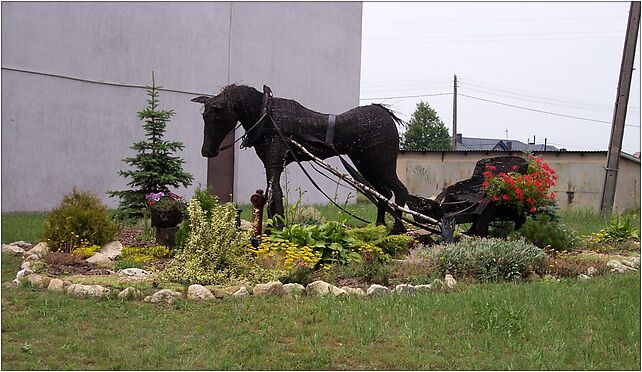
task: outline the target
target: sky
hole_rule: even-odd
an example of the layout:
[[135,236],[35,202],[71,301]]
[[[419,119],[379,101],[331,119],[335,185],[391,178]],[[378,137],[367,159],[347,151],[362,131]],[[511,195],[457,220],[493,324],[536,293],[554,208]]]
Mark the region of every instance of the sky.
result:
[[[569,150],[604,150],[608,147],[629,11],[630,2],[544,2],[538,3],[474,2],[470,3],[438,2],[405,3],[363,2],[360,104],[364,105],[375,102],[388,104],[407,122],[420,100],[430,103],[452,134],[453,98],[453,81],[455,73],[458,79],[457,116],[457,131],[465,137],[499,138],[544,143]],[[640,35],[638,29],[638,40],[622,150],[630,154],[640,151]],[[540,113],[531,110],[544,111],[583,119]]]

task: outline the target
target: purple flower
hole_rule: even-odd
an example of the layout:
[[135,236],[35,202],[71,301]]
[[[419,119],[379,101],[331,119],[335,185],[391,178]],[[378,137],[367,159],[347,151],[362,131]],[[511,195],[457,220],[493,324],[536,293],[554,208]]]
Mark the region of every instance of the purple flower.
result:
[[145,198],[148,200],[153,200],[157,202],[158,201],[165,195],[164,192],[160,192],[156,193],[151,193],[147,194]]

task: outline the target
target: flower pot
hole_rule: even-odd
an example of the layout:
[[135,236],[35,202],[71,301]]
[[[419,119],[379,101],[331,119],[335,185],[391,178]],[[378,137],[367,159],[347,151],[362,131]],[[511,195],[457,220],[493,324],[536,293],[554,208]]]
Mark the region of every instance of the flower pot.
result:
[[151,221],[151,225],[154,227],[166,228],[167,227],[174,227],[178,225],[182,222],[183,218],[181,211],[177,209],[173,209],[166,211],[157,210],[156,208],[150,207]]

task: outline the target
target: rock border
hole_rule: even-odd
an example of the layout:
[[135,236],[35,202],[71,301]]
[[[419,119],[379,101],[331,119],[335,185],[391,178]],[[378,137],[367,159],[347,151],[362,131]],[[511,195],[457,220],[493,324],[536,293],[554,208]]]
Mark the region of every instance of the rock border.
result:
[[[105,298],[117,298],[123,300],[141,300],[145,302],[170,304],[181,297],[191,301],[212,301],[226,297],[242,298],[271,296],[276,297],[317,297],[321,296],[374,298],[393,294],[408,296],[413,296],[422,293],[453,291],[457,289],[457,282],[453,276],[447,273],[443,280],[436,278],[429,284],[418,285],[400,284],[391,289],[379,284],[371,284],[367,290],[345,286],[340,288],[320,280],[310,283],[306,286],[296,283],[284,284],[278,281],[257,284],[250,290],[245,286],[235,286],[233,290],[210,289],[203,285],[195,284],[189,286],[185,294],[171,289],[159,289],[151,295],[145,297],[142,291],[133,287],[128,287],[122,290],[118,288],[79,284],[35,273],[32,269],[34,263],[40,261],[50,249],[44,241],[34,246],[21,241],[2,245],[2,252],[21,255],[24,260],[13,281],[2,283],[3,287],[15,287],[24,282],[33,287],[80,297]],[[611,273],[623,273],[640,270],[640,256],[626,257],[618,256],[608,261],[607,267]],[[118,271],[118,275],[123,279],[144,280],[148,273],[144,270],[132,268]],[[98,253],[92,257],[100,255],[111,261],[119,254],[122,249],[120,242],[116,241],[103,246],[106,254]],[[593,267],[589,267],[586,274],[579,274],[578,279],[589,280],[599,272]],[[540,281],[539,275],[531,273],[526,277],[526,282]],[[540,280],[547,281],[561,281],[550,275],[546,275]]]

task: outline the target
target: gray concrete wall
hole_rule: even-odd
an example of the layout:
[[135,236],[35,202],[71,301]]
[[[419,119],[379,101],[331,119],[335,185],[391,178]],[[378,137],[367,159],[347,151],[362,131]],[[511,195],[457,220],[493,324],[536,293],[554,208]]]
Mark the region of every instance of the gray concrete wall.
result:
[[[436,196],[446,187],[456,182],[470,178],[477,161],[484,158],[507,155],[507,153],[498,152],[400,152],[396,172],[411,194],[426,197]],[[604,180],[604,166],[606,162],[606,152],[547,152],[538,154],[556,171],[558,179],[551,191],[555,192],[557,205],[561,208],[570,208],[599,210]],[[640,205],[640,162],[621,157],[614,208],[616,212]],[[521,155],[517,152],[512,155]]]
[[[318,110],[338,111],[358,104],[359,87],[361,3],[286,3],[156,2],[123,3],[35,2],[2,2],[2,211],[33,211],[53,208],[74,187],[95,192],[111,207],[117,206],[117,200],[107,198],[104,191],[126,189],[126,180],[116,175],[124,167],[123,158],[135,154],[128,146],[144,137],[136,112],[146,107],[145,89],[91,83],[11,70],[19,69],[121,84],[148,85],[154,70],[157,83],[171,89],[192,92],[214,93],[231,81],[259,87],[266,82],[278,96],[290,96]],[[207,162],[200,154],[203,125],[199,107],[190,101],[192,94],[160,92],[161,108],[175,110],[176,114],[168,126],[165,138],[185,142],[185,150],[178,154],[186,160],[185,169],[195,175],[194,186],[176,191],[189,197],[197,184],[206,185]],[[237,158],[237,172],[248,172],[259,181],[264,179],[256,159],[245,150]],[[249,197],[248,190],[239,184],[237,201],[245,201]],[[331,56],[341,56],[323,63],[316,61]],[[307,43],[320,46],[308,48]]]
[[[275,96],[294,99],[309,108],[319,112],[340,113],[359,105],[361,25],[361,3],[233,3],[232,12],[231,74],[232,82],[250,85],[261,91],[263,84],[270,86]],[[253,148],[242,150],[237,148],[235,155],[235,177],[234,200],[246,203],[257,188],[266,188],[265,172]],[[281,182],[283,187],[287,187],[290,201],[297,201],[297,187],[307,191],[302,198],[304,203],[328,203],[327,199],[318,192],[296,164],[290,164]],[[348,194],[347,190],[320,176],[308,166],[308,171],[323,190],[335,198],[335,190],[338,201],[344,202]],[[342,169],[337,159],[328,161]]]

